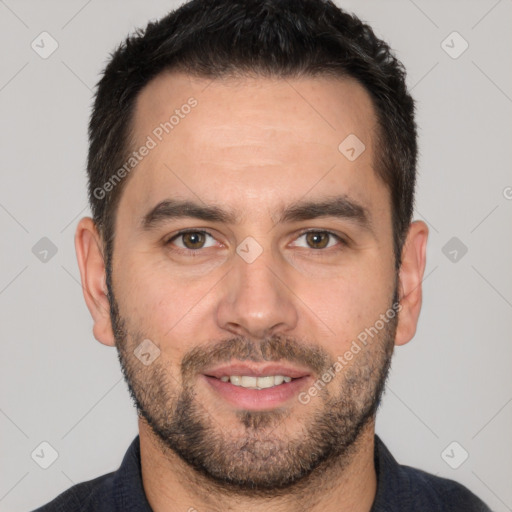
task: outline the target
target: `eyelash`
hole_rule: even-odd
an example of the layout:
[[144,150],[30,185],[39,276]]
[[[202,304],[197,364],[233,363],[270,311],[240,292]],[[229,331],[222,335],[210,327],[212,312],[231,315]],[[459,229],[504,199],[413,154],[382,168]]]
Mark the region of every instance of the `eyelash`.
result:
[[[339,235],[327,230],[307,229],[302,231],[298,234],[297,239],[308,233],[326,234],[334,238],[343,246],[348,246],[348,242]],[[181,236],[190,233],[208,235],[215,238],[210,232],[198,229],[185,229],[180,231],[164,242],[165,246],[171,245],[172,242]],[[202,250],[202,248],[196,249],[186,249],[179,247],[172,249],[183,254],[195,256]],[[322,249],[316,249],[310,248],[317,256],[321,256],[329,249],[333,249],[333,247],[329,247]]]

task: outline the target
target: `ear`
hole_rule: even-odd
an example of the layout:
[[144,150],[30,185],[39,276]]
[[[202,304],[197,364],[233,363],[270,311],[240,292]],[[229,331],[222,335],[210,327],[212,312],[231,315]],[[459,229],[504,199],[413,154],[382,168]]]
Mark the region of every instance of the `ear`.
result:
[[402,251],[402,261],[399,273],[399,288],[400,308],[398,318],[398,322],[395,340],[395,345],[403,345],[410,341],[415,334],[422,303],[422,283],[426,262],[426,247],[428,235],[428,226],[422,221],[415,221],[410,224],[409,230]]
[[110,309],[106,284],[106,275],[102,241],[94,222],[90,217],[85,217],[80,220],[75,233],[75,248],[81,276],[82,289],[86,303],[94,322],[93,333],[96,339],[106,345],[115,346],[115,340],[112,329],[110,314]]

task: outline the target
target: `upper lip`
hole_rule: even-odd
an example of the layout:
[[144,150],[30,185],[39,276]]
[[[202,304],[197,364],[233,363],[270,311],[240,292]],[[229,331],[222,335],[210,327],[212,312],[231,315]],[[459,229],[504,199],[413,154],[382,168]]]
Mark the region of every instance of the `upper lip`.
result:
[[288,376],[292,378],[297,378],[307,376],[310,372],[307,370],[283,364],[272,363],[270,364],[261,365],[242,363],[235,363],[233,364],[227,364],[203,371],[204,375],[220,378],[224,376],[230,376],[234,375],[241,376],[249,376],[260,377],[276,375]]

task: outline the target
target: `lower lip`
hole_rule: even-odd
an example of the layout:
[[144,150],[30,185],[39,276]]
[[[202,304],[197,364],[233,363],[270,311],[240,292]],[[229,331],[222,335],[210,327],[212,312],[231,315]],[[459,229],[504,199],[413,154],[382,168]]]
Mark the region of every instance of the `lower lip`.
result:
[[201,375],[211,387],[228,402],[241,409],[248,410],[262,410],[274,408],[282,405],[292,398],[297,396],[301,389],[305,387],[309,378],[306,376],[294,379],[287,383],[283,383],[277,386],[260,390],[256,389],[250,389],[234,385],[211,376]]

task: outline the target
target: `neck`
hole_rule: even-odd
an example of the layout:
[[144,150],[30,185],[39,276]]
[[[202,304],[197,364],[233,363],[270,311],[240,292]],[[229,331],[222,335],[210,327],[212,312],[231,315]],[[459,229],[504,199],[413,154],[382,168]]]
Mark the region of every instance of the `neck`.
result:
[[213,512],[265,512],[270,509],[281,512],[293,511],[328,512],[350,511],[355,512],[369,512],[375,497],[377,486],[377,480],[374,463],[374,441],[375,423],[374,419],[363,429],[343,461],[336,461],[325,468],[319,468],[308,477],[290,489],[276,491],[274,496],[266,495],[231,493],[222,488],[218,488],[216,484],[187,464],[173,452],[163,447],[145,421],[139,417],[139,428],[142,475],[144,490],[153,512],[203,512],[207,510]]

